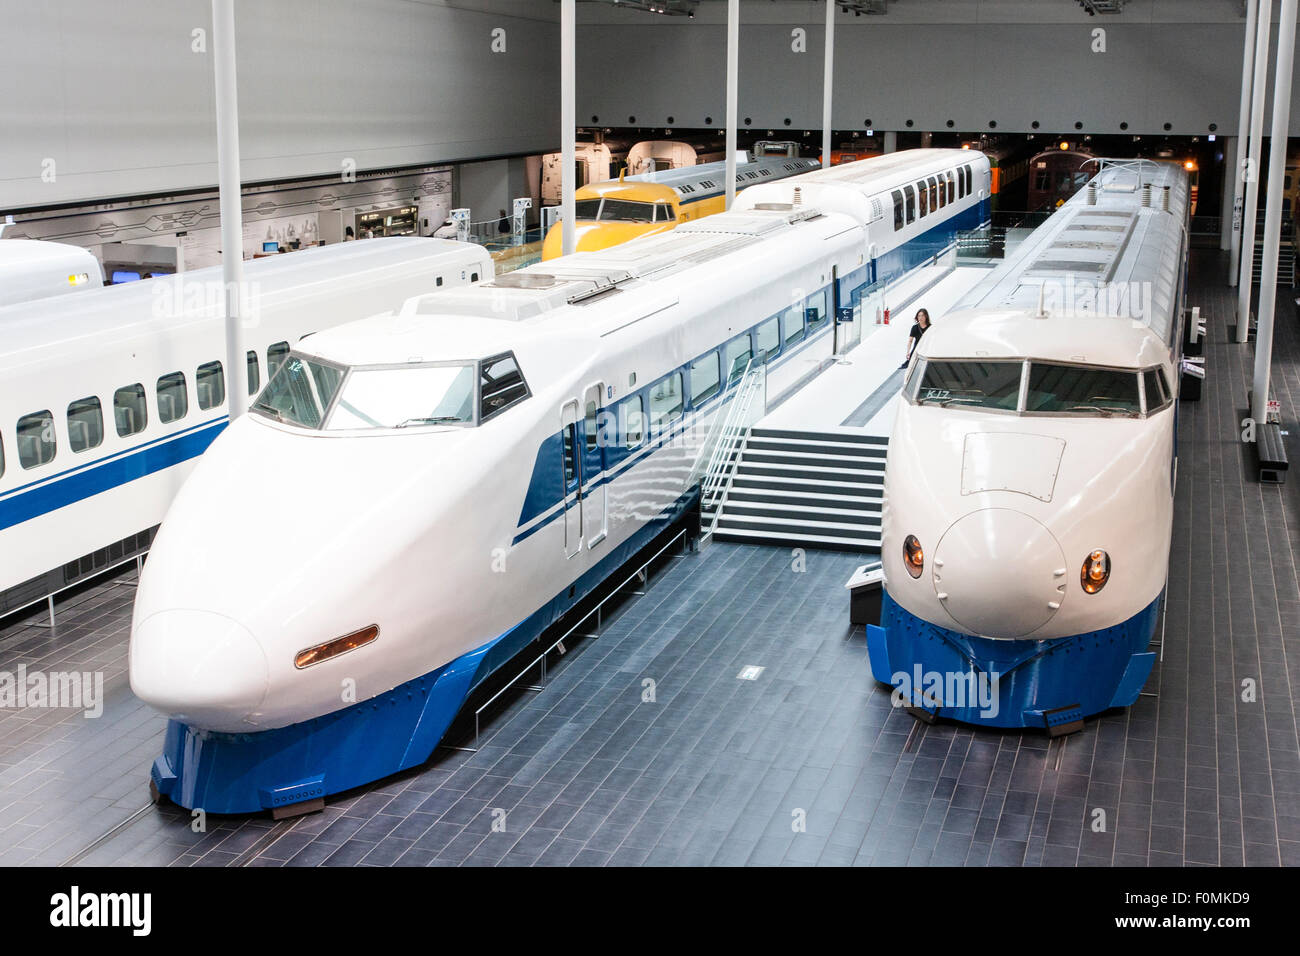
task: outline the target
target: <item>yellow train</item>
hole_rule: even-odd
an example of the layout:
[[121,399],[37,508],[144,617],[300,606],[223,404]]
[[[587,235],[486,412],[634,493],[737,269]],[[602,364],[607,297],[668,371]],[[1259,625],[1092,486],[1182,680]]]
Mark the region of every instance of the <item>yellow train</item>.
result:
[[[725,162],[715,162],[632,176],[585,186],[575,191],[575,252],[603,249],[637,237],[671,230],[679,223],[723,211],[725,202]],[[816,159],[773,157],[737,164],[737,192],[754,183],[773,181],[820,168]],[[548,233],[543,243],[542,260],[561,256],[561,225],[557,223]]]

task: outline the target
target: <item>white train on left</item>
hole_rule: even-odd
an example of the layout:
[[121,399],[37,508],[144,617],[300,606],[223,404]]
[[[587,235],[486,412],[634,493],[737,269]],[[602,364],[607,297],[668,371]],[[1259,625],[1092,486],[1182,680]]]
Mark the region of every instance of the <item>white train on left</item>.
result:
[[[473,688],[532,641],[697,500],[710,427],[749,371],[765,365],[769,395],[779,395],[831,358],[836,329],[878,277],[924,261],[960,227],[987,218],[987,160],[968,150],[922,150],[810,174],[795,194],[796,178],[751,188],[753,207],[683,224],[672,232],[523,269],[476,287],[417,296],[398,312],[322,332],[299,344],[247,414],[217,439],[180,492],[159,533],[138,590],[129,655],[134,693],[172,717],[152,781],[177,803],[216,812],[248,812],[314,800],[425,761]],[[270,523],[277,531],[251,543],[245,529]]]

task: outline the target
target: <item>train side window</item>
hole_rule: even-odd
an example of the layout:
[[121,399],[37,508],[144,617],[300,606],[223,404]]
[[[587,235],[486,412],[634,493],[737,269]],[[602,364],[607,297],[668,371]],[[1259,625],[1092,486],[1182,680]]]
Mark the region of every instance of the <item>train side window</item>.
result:
[[649,389],[650,424],[652,429],[657,431],[670,424],[681,416],[683,406],[682,373],[676,372],[662,379]]
[[573,438],[574,428],[572,424],[566,424],[562,431],[562,448],[563,470],[565,488],[568,489],[574,481],[577,475],[577,464]]
[[285,341],[274,344],[268,347],[267,352],[268,380],[274,377],[276,373],[283,363],[290,350],[289,342]]
[[778,317],[774,316],[759,325],[756,332],[756,342],[757,352],[761,361],[766,362],[771,358],[776,356],[781,350],[781,337]]
[[965,186],[965,179],[960,169],[956,171],[957,189],[957,193],[958,199],[965,198],[966,193]]
[[530,392],[520,369],[512,353],[505,353],[483,360],[481,370],[480,420],[484,422],[515,404],[529,397]]
[[808,297],[805,302],[805,316],[809,331],[814,331],[822,325],[828,316],[826,303],[827,299],[826,290],[822,290]]
[[801,338],[804,332],[805,316],[801,307],[793,306],[785,310],[782,319],[784,326],[784,339],[787,346]]
[[443,284],[443,277],[437,276],[435,283],[436,287],[441,287]]
[[99,398],[93,396],[74,401],[69,404],[67,411],[67,422],[69,437],[69,447],[75,454],[101,445],[104,437],[102,407]]
[[584,413],[584,424],[585,448],[588,453],[596,451],[600,447],[601,443],[599,436],[599,409],[597,401],[589,399],[585,404]]
[[166,424],[184,418],[188,411],[188,399],[184,374],[178,371],[161,376],[157,382],[157,399],[160,423]]
[[720,372],[719,355],[717,351],[713,351],[693,362],[690,369],[691,402],[697,407],[717,393],[720,387]]
[[728,385],[732,384],[743,376],[753,356],[752,346],[750,337],[747,333],[725,344],[725,364],[728,370]]
[[622,401],[619,406],[618,422],[623,437],[622,446],[628,449],[636,448],[641,444],[644,434],[643,398],[639,395],[634,395]]
[[944,178],[946,183],[946,189],[947,203],[950,204],[955,201],[955,174],[950,169]]
[[47,464],[54,459],[56,452],[56,440],[53,417],[49,409],[22,416],[17,423],[17,446],[20,466],[25,470]]
[[905,197],[905,204],[906,224],[909,225],[916,219],[915,202],[915,193],[914,188],[910,185],[905,185],[903,189]]
[[1164,388],[1158,369],[1153,368],[1143,372],[1146,410],[1147,415],[1160,410],[1169,405],[1169,398]]
[[143,431],[147,425],[148,418],[144,386],[139,383],[118,388],[115,392],[113,401],[115,426],[119,437],[126,437]]
[[928,185],[928,189],[930,200],[930,211],[936,211],[939,207],[937,184],[935,177],[928,177],[926,181]]
[[672,206],[667,203],[657,203],[655,206],[655,222],[675,221],[676,217]]
[[918,218],[923,218],[928,215],[930,209],[929,204],[929,192],[924,182],[918,182],[916,186],[919,201],[918,210]]
[[903,193],[898,190],[894,190],[891,194],[894,212],[894,227],[895,231],[901,230],[904,226],[904,204]]
[[477,282],[479,279],[479,272],[472,272],[470,278],[470,282]]
[[260,370],[257,352],[250,349],[247,353],[247,364],[248,394],[251,396],[258,392],[260,385]]
[[964,168],[965,172],[967,193],[968,195],[973,192],[973,177],[972,168],[968,163]]
[[196,389],[200,410],[207,410],[221,405],[225,398],[225,383],[222,363],[218,361],[212,361],[199,366],[196,372]]

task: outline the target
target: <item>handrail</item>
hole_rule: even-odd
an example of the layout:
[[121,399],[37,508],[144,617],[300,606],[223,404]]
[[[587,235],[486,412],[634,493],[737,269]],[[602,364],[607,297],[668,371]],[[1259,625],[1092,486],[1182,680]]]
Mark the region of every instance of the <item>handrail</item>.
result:
[[701,514],[712,508],[709,527],[701,532],[701,540],[707,542],[715,531],[732,485],[737,463],[737,451],[742,450],[748,435],[748,418],[752,403],[760,388],[765,382],[766,366],[751,359],[739,381],[715,448],[704,476],[701,491]]

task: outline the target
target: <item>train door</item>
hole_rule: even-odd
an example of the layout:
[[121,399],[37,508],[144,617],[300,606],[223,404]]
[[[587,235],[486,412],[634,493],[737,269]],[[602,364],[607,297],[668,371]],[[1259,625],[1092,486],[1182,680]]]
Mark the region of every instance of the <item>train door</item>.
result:
[[831,275],[832,313],[834,317],[834,345],[833,354],[838,355],[849,351],[856,342],[853,338],[853,302],[842,301],[837,266],[832,266]]
[[607,533],[606,500],[607,486],[602,480],[604,447],[609,435],[602,435],[599,425],[599,412],[604,391],[604,383],[599,382],[588,386],[585,392],[583,410],[583,452],[581,472],[582,499],[582,521],[585,531],[589,536],[587,546],[592,549],[603,541]]
[[582,548],[582,507],[581,496],[577,494],[581,480],[581,446],[578,434],[578,401],[572,398],[562,406],[561,415],[562,436],[561,455],[561,488],[564,529],[564,552],[567,559],[575,556]]

